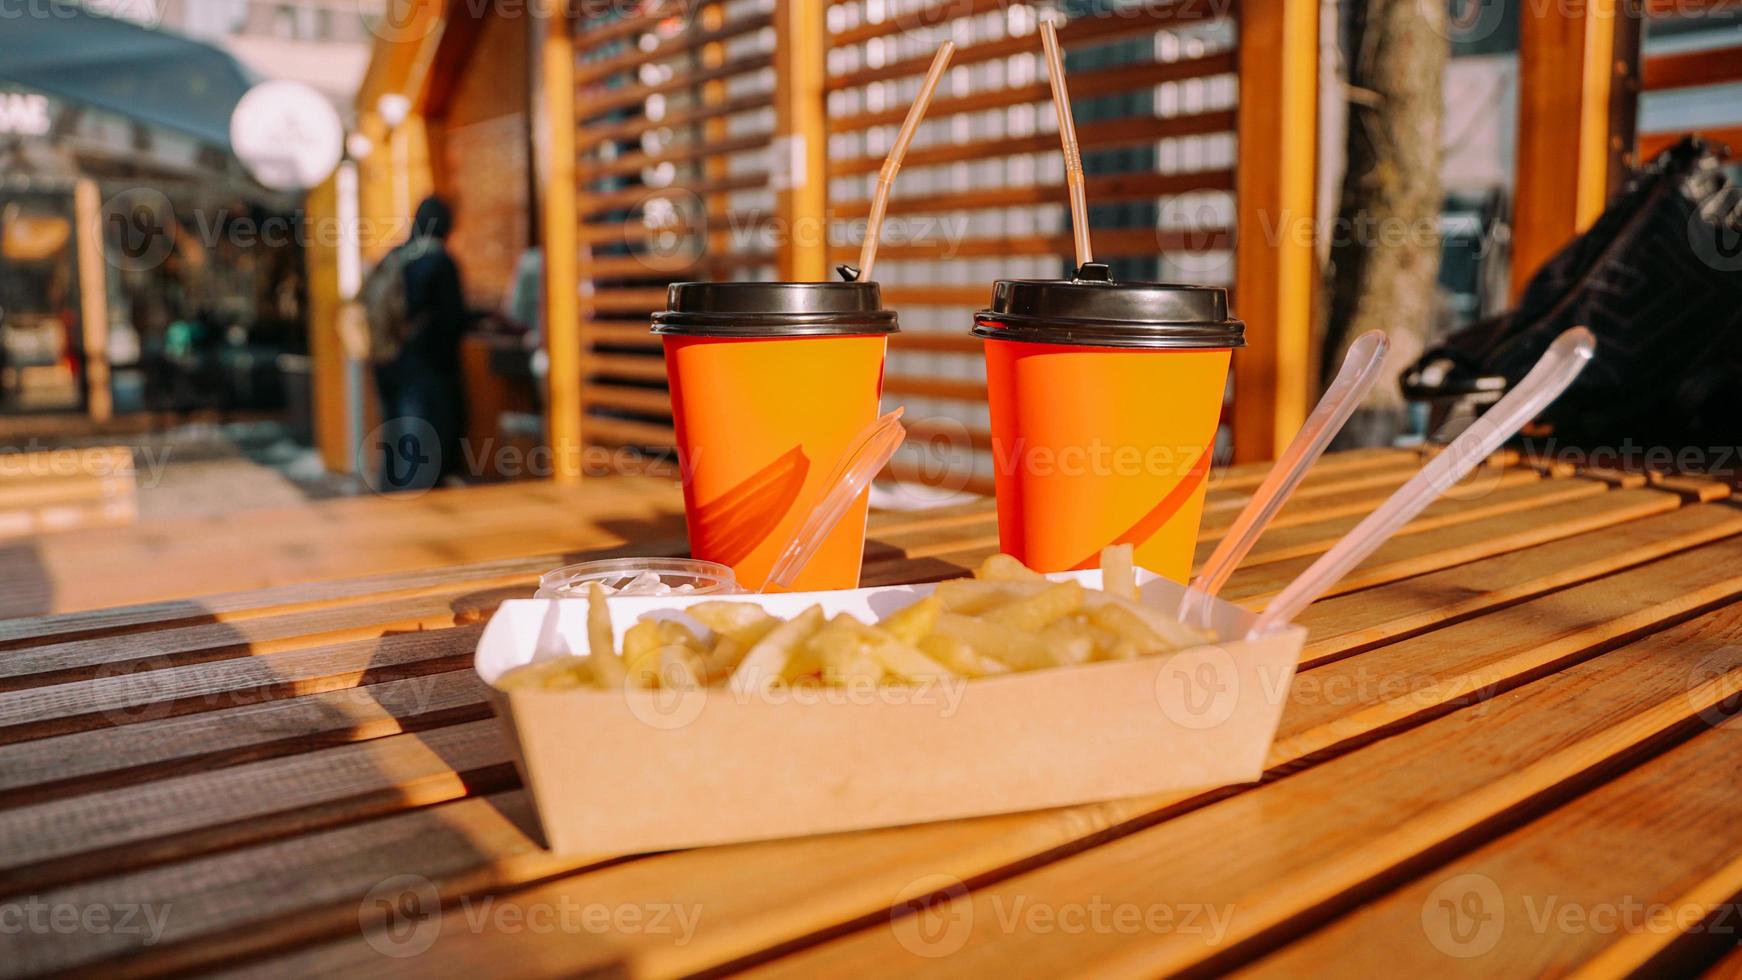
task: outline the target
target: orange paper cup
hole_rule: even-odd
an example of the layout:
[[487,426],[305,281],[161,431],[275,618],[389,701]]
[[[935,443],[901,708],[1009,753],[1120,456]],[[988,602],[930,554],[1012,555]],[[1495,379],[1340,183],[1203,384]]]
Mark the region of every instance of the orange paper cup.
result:
[[[894,312],[883,310],[876,283],[684,283],[671,286],[667,312],[655,316],[654,330],[663,337],[692,556],[731,566],[743,588],[758,590],[795,531],[828,490],[826,481],[857,435],[878,417],[887,335],[897,329]],[[856,588],[863,557],[868,496],[864,494],[790,586],[796,591]]]
[[1243,324],[1227,315],[1225,291],[1218,288],[1064,280],[998,282],[992,308],[977,315],[975,333],[985,344],[1001,548],[1042,573],[1095,566],[1105,546],[1132,543],[1137,563],[1182,583],[1189,578],[1232,348],[1243,345]]

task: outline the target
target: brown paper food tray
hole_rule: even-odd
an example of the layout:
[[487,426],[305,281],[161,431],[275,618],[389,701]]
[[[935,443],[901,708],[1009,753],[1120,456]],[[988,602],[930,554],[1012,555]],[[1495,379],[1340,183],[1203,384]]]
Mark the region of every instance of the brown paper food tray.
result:
[[[850,830],[1043,808],[1257,780],[1274,735],[1306,632],[1297,626],[1256,640],[1242,639],[1254,617],[1237,606],[1216,602],[1215,632],[1228,640],[1168,655],[905,687],[787,690],[745,696],[720,687],[691,693],[637,690],[493,691],[492,700],[512,742],[550,847],[563,852],[626,853]],[[481,638],[475,665],[485,682],[534,659],[587,652],[585,601],[516,599],[501,606]],[[749,597],[784,618],[815,604],[872,621],[929,593],[927,585]],[[642,617],[676,618],[699,597],[613,597],[610,601],[617,636]],[[1182,587],[1140,571],[1144,603],[1173,610]],[[1099,571],[1056,574],[1098,587]]]

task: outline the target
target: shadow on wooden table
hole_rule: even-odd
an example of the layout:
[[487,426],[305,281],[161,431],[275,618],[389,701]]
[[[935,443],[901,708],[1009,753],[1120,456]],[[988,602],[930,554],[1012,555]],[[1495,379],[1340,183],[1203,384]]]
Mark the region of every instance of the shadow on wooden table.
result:
[[[564,563],[614,555],[685,553],[681,517],[670,513],[600,516],[578,507],[573,515],[610,548],[565,550],[562,535],[549,535],[550,551],[476,561],[460,556],[442,567],[304,582],[257,591],[177,596],[141,604],[56,614],[56,579],[33,539],[0,545],[0,599],[10,620],[0,620],[0,815],[12,809],[20,822],[54,810],[11,854],[7,891],[63,889],[87,882],[126,888],[148,880],[171,913],[163,945],[148,949],[128,935],[71,936],[57,949],[36,948],[43,961],[96,962],[119,956],[148,956],[173,964],[193,940],[247,907],[263,919],[300,911],[299,927],[321,935],[349,933],[390,913],[359,904],[409,878],[449,896],[489,892],[495,880],[574,864],[545,853],[510,750],[470,664],[484,623],[503,600],[533,595],[539,573]],[[96,562],[92,577],[123,574]],[[216,874],[223,867],[252,869],[244,876]],[[277,887],[248,884],[260,875],[280,882]]]
[[[481,741],[498,746],[503,759],[490,753],[491,762],[482,768],[470,768],[478,762],[473,746],[454,746],[444,737],[421,738],[425,748],[444,763],[464,787],[465,793],[495,812],[503,823],[516,829],[538,848],[546,846],[541,827],[521,790],[521,781],[508,753],[510,748],[487,701],[483,683],[471,672],[470,657],[473,649],[468,645],[464,670],[458,671],[476,698],[475,712],[462,720],[486,719],[491,726],[476,733]],[[552,563],[553,567],[585,561],[635,557],[688,555],[687,539],[680,533],[673,536],[667,522],[605,519],[597,522],[601,528],[628,542],[618,547],[566,553]],[[455,627],[481,630],[504,600],[534,597],[538,573],[531,573],[523,584],[484,588],[455,595],[449,603]]]
[[[572,551],[547,559],[549,568],[529,568],[523,580],[509,585],[493,584],[446,597],[452,625],[439,631],[445,636],[448,656],[425,662],[437,670],[412,677],[424,690],[394,718],[401,735],[427,754],[431,779],[449,784],[425,805],[466,798],[474,804],[463,821],[444,823],[441,849],[449,854],[480,831],[480,824],[491,829],[475,846],[477,864],[486,865],[501,854],[503,833],[523,837],[514,847],[542,848],[545,842],[512,760],[511,747],[491,709],[483,683],[473,674],[471,663],[477,638],[503,601],[533,597],[541,571],[577,562],[627,557],[686,555],[689,551],[680,520],[606,519],[593,522],[602,530],[627,542],[612,548]],[[382,632],[377,656],[357,679],[359,689],[403,678],[396,645],[429,640],[428,629],[401,629]],[[383,767],[383,779],[400,786],[406,806],[420,806],[417,791],[406,787],[400,773]]]
[[24,538],[0,544],[0,619],[44,614],[52,609],[53,589],[33,538]]

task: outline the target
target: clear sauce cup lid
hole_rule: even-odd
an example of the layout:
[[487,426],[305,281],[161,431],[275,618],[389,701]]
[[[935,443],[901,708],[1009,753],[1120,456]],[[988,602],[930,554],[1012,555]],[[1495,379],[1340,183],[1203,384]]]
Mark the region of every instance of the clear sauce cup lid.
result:
[[537,598],[586,598],[591,583],[597,582],[611,594],[638,595],[721,595],[741,592],[732,568],[722,564],[697,559],[651,557],[594,560],[563,566],[541,575]]

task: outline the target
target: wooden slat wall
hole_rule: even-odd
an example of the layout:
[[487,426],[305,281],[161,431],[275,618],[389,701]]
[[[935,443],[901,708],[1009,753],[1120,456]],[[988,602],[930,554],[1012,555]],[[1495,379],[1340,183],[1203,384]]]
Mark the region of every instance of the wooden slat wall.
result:
[[[531,243],[532,188],[529,178],[528,77],[524,70],[455,72],[452,90],[443,94],[442,114],[426,111],[436,122],[432,136],[437,191],[450,201],[455,211],[455,227],[447,246],[461,269],[468,305],[475,309],[500,309],[513,288],[516,269],[523,250]],[[491,15],[473,28],[478,34],[465,54],[471,63],[521,67],[527,63],[529,37],[522,19]]]
[[775,0],[726,0],[699,4],[654,4],[614,19],[582,17],[574,34],[579,248],[583,251],[580,311],[582,437],[589,443],[665,449],[673,440],[658,344],[648,333],[649,314],[664,307],[666,284],[683,279],[774,279],[773,253],[764,236],[775,204],[770,185],[770,143],[774,135]]
[[[949,37],[960,48],[896,184],[877,268],[887,301],[901,311],[903,331],[891,344],[885,408],[903,404],[924,445],[911,445],[892,467],[896,476],[985,493],[991,490],[983,361],[968,328],[996,278],[1062,276],[1070,267],[1071,246],[1055,123],[1037,36],[1038,19],[1056,10],[995,0],[829,0],[821,26],[794,14],[793,0],[716,0],[683,17],[634,14],[615,20],[583,19],[575,35],[581,306],[583,436],[588,442],[664,448],[672,439],[657,345],[646,322],[674,280],[773,278],[856,260],[876,173],[938,44]],[[1235,284],[1234,234],[1240,55],[1229,5],[1180,2],[1139,4],[1068,19],[1061,28],[1087,171],[1096,251],[1120,278]],[[1304,400],[1310,289],[1279,289],[1253,302],[1300,306],[1298,318],[1247,312],[1261,360],[1251,362],[1252,451],[1267,457],[1298,421]],[[805,249],[818,200],[784,178],[802,154],[825,162],[824,243]],[[814,69],[787,47],[814,45],[826,55],[820,87],[806,73]],[[1281,198],[1254,205],[1301,218]],[[1304,154],[1259,147],[1296,167]],[[1219,457],[1231,455],[1231,425],[1219,436]],[[826,113],[803,112],[814,92]]]
[[[888,365],[885,408],[902,404],[921,435],[898,458],[895,473],[907,478],[985,492],[992,486],[981,344],[968,335],[974,311],[984,307],[998,278],[1054,278],[1069,272],[1072,248],[1055,119],[1037,33],[1037,8],[989,2],[877,2],[848,0],[831,7],[828,96],[831,263],[855,261],[878,169],[938,44],[952,38],[960,48],[894,187],[876,274],[903,319]],[[1080,16],[1061,25],[1092,205],[1096,258],[1113,263],[1117,277],[1230,283],[1235,101],[1233,25],[1194,6],[1147,4],[1109,16]]]

